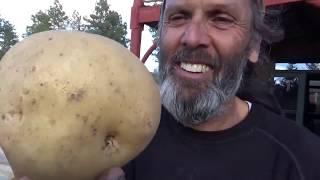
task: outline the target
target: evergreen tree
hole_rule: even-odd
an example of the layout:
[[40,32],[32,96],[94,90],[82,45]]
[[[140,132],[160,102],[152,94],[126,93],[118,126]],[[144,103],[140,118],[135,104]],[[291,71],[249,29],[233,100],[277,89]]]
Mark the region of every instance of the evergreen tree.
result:
[[127,24],[122,22],[122,18],[117,12],[110,10],[110,7],[107,1],[108,0],[98,0],[98,1],[95,6],[95,10],[93,14],[91,14],[89,18],[84,18],[84,19],[87,23],[85,26],[85,31],[88,32],[101,35],[103,36],[108,37],[117,41],[126,47],[129,41],[126,37],[127,33]]
[[18,37],[15,31],[15,29],[13,25],[8,21],[0,17],[0,61],[3,56],[12,46],[18,42]]
[[71,16],[70,22],[70,26],[72,30],[83,31],[84,29],[84,24],[82,22],[82,17],[79,13],[78,11],[73,11],[72,18]]
[[28,36],[32,34],[44,31],[52,30],[53,25],[52,24],[50,18],[48,14],[40,10],[40,11],[36,13],[37,14],[31,16],[31,19],[33,23],[31,26],[27,26],[26,33],[24,36]]
[[26,33],[25,35],[28,36],[32,34],[44,31],[61,29],[65,29],[67,28],[69,23],[69,19],[64,10],[63,9],[62,5],[60,4],[59,0],[55,0],[53,6],[49,6],[49,10],[43,11],[41,10],[34,15],[30,16],[33,24],[31,26],[27,26]]
[[54,5],[49,7],[48,14],[49,16],[53,27],[51,28],[56,29],[66,29],[69,23],[69,19],[64,10],[63,9],[62,4],[58,1],[60,0],[55,0],[54,3]]

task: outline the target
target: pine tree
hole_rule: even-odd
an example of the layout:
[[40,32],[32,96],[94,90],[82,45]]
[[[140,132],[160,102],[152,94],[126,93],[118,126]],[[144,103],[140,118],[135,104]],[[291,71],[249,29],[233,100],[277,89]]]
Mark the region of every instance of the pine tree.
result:
[[49,16],[53,27],[51,28],[56,29],[66,29],[69,23],[69,19],[64,10],[63,9],[62,4],[58,1],[60,0],[55,0],[54,3],[54,5],[49,7],[48,14]]
[[37,14],[31,16],[31,19],[33,23],[31,26],[27,26],[26,33],[24,36],[28,36],[32,34],[44,31],[52,30],[53,28],[53,26],[51,22],[50,18],[48,14],[40,10],[40,11],[36,13]]
[[129,41],[126,37],[127,33],[127,24],[122,22],[122,18],[117,12],[110,10],[110,7],[107,1],[108,0],[99,0],[96,4],[95,6],[95,10],[93,14],[91,14],[89,18],[84,18],[84,20],[88,23],[85,27],[85,31],[88,32],[101,35],[107,37],[108,37],[117,41],[126,47]]
[[44,31],[61,29],[65,29],[67,28],[69,23],[69,19],[64,10],[63,9],[62,5],[60,4],[59,0],[55,0],[53,6],[50,6],[48,10],[43,11],[41,10],[36,13],[36,14],[31,16],[31,19],[33,24],[31,26],[27,26],[26,32],[25,36],[28,36],[32,34]]
[[0,17],[0,61],[3,56],[12,46],[18,42],[18,37],[15,31],[15,29],[13,25],[8,21]]
[[82,22],[82,17],[79,13],[78,11],[73,11],[72,18],[71,16],[70,22],[70,26],[72,30],[83,31],[84,31],[84,27],[85,28],[83,23]]

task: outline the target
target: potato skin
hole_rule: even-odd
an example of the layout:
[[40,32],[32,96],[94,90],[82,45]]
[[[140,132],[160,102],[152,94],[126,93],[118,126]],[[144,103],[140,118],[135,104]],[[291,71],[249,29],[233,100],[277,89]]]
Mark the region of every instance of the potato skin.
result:
[[124,47],[110,39],[100,36],[81,32],[59,31],[47,31],[30,36],[9,50],[0,63],[0,142],[16,176],[26,175],[35,180],[77,180],[91,180],[104,170],[116,166],[122,166],[141,152],[148,144],[154,135],[159,124],[161,107],[159,89],[149,72],[139,60]]

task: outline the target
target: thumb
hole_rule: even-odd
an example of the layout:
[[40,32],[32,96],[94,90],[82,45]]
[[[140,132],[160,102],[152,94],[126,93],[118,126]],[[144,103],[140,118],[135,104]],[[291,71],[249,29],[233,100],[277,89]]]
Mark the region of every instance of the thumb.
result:
[[111,168],[110,170],[103,173],[98,180],[125,180],[125,176],[124,171],[120,168]]
[[11,179],[13,180],[29,180],[31,179],[25,176],[24,177],[16,178]]

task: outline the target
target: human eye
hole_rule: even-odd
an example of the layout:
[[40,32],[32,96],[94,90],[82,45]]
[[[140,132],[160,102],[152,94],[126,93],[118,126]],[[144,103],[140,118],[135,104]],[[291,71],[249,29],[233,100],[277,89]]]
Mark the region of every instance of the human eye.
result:
[[226,30],[232,27],[236,23],[235,19],[231,16],[224,14],[217,14],[219,15],[215,15],[210,18],[210,23],[217,28],[222,30]]
[[187,14],[183,13],[175,13],[173,14],[168,17],[168,22],[166,22],[170,25],[175,26],[179,26],[183,25],[187,22],[188,18]]

